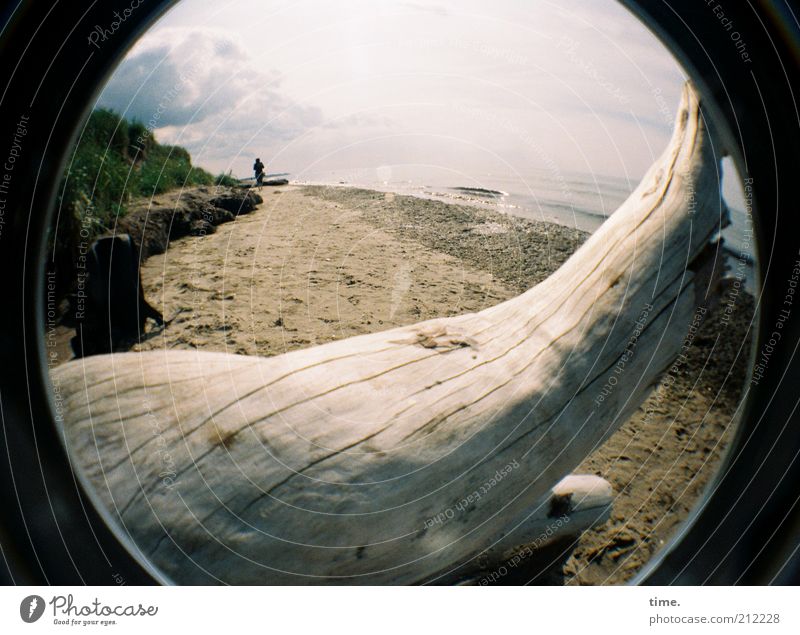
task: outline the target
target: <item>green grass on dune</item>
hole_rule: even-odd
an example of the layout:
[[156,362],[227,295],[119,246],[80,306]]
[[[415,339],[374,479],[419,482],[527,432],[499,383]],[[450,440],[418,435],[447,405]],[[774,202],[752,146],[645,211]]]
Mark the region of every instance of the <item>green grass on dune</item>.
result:
[[81,219],[89,213],[96,214],[96,222],[109,226],[118,215],[125,213],[126,206],[132,198],[153,196],[175,188],[217,184],[229,185],[238,182],[228,175],[214,176],[202,168],[192,165],[188,151],[179,146],[158,144],[142,123],[125,119],[108,109],[97,109],[92,112],[80,136],[62,179],[58,203],[61,210],[72,209]]
[[158,144],[142,122],[129,121],[109,109],[96,109],[90,115],[69,158],[65,172],[62,176],[58,192],[56,220],[49,235],[49,244],[61,286],[69,286],[74,273],[75,256],[80,244],[89,242],[105,231],[113,229],[117,219],[125,214],[132,199],[153,196],[177,188],[205,185],[235,185],[239,181],[229,175],[214,176],[205,170],[192,164],[189,152],[182,147]]

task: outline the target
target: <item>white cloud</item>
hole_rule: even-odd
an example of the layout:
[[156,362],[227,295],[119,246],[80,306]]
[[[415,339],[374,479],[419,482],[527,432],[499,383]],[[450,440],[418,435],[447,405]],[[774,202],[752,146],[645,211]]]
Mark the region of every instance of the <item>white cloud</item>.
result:
[[217,167],[241,151],[251,155],[254,135],[260,144],[284,143],[322,122],[321,109],[301,104],[281,92],[282,77],[277,71],[265,68],[238,44],[231,33],[200,27],[172,27],[159,29],[141,40],[119,67],[99,98],[98,105],[111,108],[128,118],[141,121],[153,129],[159,141],[187,146],[198,164],[210,163]]

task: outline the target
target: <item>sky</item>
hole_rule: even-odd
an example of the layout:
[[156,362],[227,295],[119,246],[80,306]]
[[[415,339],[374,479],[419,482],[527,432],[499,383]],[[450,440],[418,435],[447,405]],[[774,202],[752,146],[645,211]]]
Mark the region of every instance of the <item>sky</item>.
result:
[[300,179],[334,170],[379,170],[402,165],[454,173],[454,177],[509,173],[526,174],[538,170],[595,174],[637,181],[667,144],[685,74],[658,39],[616,2],[513,0],[383,0],[227,1],[183,0],[167,13],[131,50],[103,91],[97,103],[149,125],[160,142],[182,145],[191,152],[194,163],[210,170],[248,177],[256,155],[266,163],[268,173],[287,172]]

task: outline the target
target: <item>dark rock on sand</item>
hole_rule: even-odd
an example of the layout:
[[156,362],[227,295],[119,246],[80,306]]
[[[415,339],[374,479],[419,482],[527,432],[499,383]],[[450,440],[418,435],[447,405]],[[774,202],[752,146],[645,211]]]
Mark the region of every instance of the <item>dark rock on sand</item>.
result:
[[72,296],[70,301],[73,306],[69,313],[77,318],[74,322],[75,334],[70,343],[75,357],[112,352],[119,349],[127,349],[144,331],[146,319],[151,318],[158,324],[164,324],[162,314],[148,303],[144,294],[139,267],[139,258],[128,235],[103,236],[93,242],[87,254],[85,292],[82,297]]
[[250,191],[246,191],[243,196],[241,189],[231,189],[213,198],[208,202],[215,207],[228,211],[235,215],[242,214],[246,214],[254,210],[259,203],[264,201],[257,193]]
[[[285,178],[270,178],[262,181],[262,186],[284,186],[289,184],[289,180]],[[257,189],[258,187],[253,178],[241,180],[237,185],[232,186],[236,189],[247,189],[245,190]]]
[[192,222],[188,233],[193,236],[202,236],[213,233],[216,231],[215,225],[212,224],[205,220],[196,220]]
[[164,195],[158,200],[145,200],[134,207],[119,221],[114,229],[115,234],[130,234],[142,261],[152,255],[166,252],[169,241],[188,235],[201,235],[213,233],[215,226],[235,219],[237,215],[251,213],[263,200],[255,191],[238,188],[222,188],[201,187],[181,191],[173,196]]

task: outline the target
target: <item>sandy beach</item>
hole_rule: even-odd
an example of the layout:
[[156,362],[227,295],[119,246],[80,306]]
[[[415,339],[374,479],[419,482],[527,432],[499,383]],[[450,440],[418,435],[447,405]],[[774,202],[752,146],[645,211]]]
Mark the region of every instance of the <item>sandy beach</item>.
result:
[[585,237],[583,233],[557,226],[524,223],[489,212],[403,196],[354,189],[292,186],[262,190],[265,200],[260,209],[231,223],[220,225],[215,234],[172,241],[166,253],[148,259],[141,268],[146,295],[172,322],[167,330],[136,348],[193,347],[241,354],[270,356],[303,347],[432,318],[478,311],[513,296],[556,269]]
[[[587,237],[583,232],[560,226],[523,220],[488,210],[354,188],[291,185],[261,190],[265,202],[252,213],[217,227],[215,234],[185,237],[170,243],[166,253],[149,258],[141,268],[146,297],[172,321],[166,330],[152,332],[134,350],[195,348],[240,354],[267,356],[431,318],[478,311],[512,297],[541,281],[561,265]],[[610,521],[584,534],[554,579],[552,574],[533,583],[612,584],[628,581],[658,548],[666,543],[697,501],[716,470],[733,428],[732,422],[744,377],[745,353],[734,363],[752,314],[752,301],[740,301],[722,339],[718,311],[708,310],[678,375],[657,388],[635,416],[594,452],[574,472],[598,474],[611,482],[616,496]],[[537,573],[521,566],[505,583],[527,582]]]

